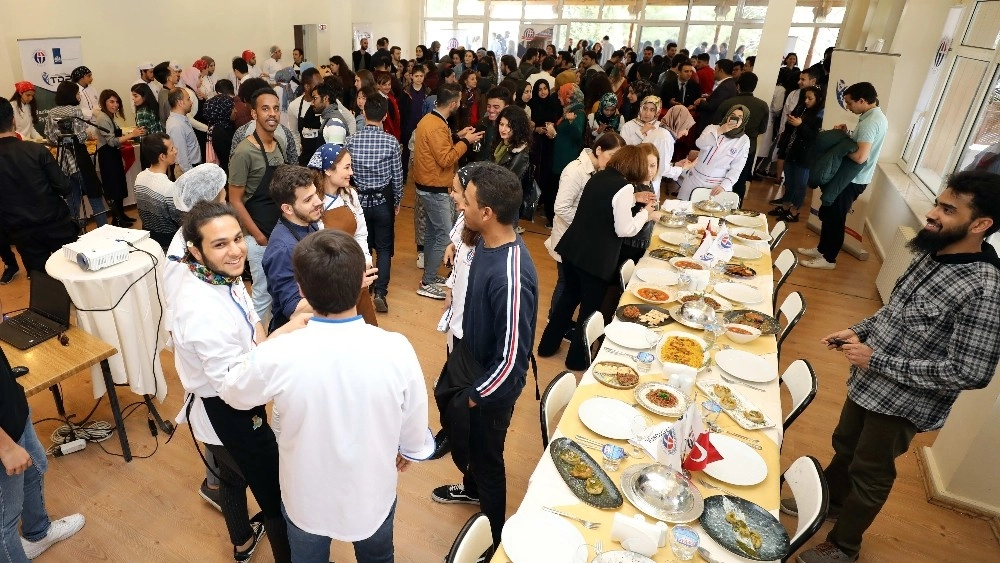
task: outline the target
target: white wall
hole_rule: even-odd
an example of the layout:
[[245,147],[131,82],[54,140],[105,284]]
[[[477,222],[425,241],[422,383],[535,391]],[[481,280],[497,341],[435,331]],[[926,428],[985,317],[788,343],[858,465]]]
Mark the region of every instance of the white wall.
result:
[[217,61],[217,74],[224,76],[231,72],[230,60],[247,48],[255,51],[260,65],[267,57],[269,45],[277,44],[283,48],[285,61],[290,63],[293,38],[293,26],[299,24],[326,24],[329,28],[317,35],[318,53],[306,53],[313,62],[325,62],[332,53],[349,58],[351,47],[352,21],[372,21],[375,37],[386,35],[406,53],[412,53],[421,23],[419,0],[385,0],[377,3],[377,11],[367,0],[285,0],[281,2],[250,0],[215,2],[200,0],[176,0],[135,4],[117,4],[92,0],[48,0],[37,9],[4,10],[4,23],[0,27],[0,95],[8,96],[22,76],[18,54],[17,39],[69,36],[82,36],[83,63],[93,71],[95,88],[112,88],[124,97],[138,76],[137,63],[147,61],[156,64],[165,60],[175,60],[186,66],[205,54]]

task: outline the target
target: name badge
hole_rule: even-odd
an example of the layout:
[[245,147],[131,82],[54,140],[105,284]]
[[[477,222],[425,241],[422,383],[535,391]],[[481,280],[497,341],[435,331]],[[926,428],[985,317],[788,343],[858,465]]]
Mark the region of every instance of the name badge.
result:
[[302,137],[305,139],[313,139],[319,137],[319,129],[305,128],[302,131]]

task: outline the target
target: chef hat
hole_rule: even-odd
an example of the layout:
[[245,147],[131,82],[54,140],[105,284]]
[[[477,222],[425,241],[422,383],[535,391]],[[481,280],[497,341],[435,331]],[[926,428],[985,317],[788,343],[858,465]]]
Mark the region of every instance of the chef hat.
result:
[[252,60],[256,58],[256,56],[254,52],[250,50],[245,50],[242,54],[242,58],[248,63]]
[[87,75],[92,73],[88,67],[84,66],[80,66],[71,71],[71,80],[74,82],[78,82]]
[[187,212],[197,203],[201,201],[213,201],[225,187],[227,180],[226,174],[218,165],[211,163],[204,163],[194,167],[179,178],[175,184],[178,192],[178,198],[174,202],[177,209],[182,212]]
[[269,49],[269,54],[272,55],[281,50],[279,46],[277,45],[272,45]]

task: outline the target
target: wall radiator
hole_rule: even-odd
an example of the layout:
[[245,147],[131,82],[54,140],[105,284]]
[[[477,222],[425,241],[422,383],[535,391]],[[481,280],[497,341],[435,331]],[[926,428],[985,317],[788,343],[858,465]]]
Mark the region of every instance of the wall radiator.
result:
[[906,244],[915,236],[915,232],[911,227],[900,226],[889,245],[885,249],[885,254],[882,265],[876,279],[876,286],[882,300],[883,304],[887,303],[897,280],[907,268],[912,258],[911,252],[906,248]]

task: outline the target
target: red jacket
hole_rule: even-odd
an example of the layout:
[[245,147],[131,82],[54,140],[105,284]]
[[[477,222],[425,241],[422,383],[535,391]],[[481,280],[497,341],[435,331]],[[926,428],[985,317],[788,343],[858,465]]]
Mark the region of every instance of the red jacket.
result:
[[707,95],[711,94],[714,88],[715,80],[715,71],[710,65],[706,65],[697,71],[698,80],[702,95]]
[[401,140],[401,134],[402,132],[400,112],[398,104],[394,96],[391,94],[387,96],[389,105],[387,114],[383,124],[384,130],[388,133],[394,136],[397,140]]

